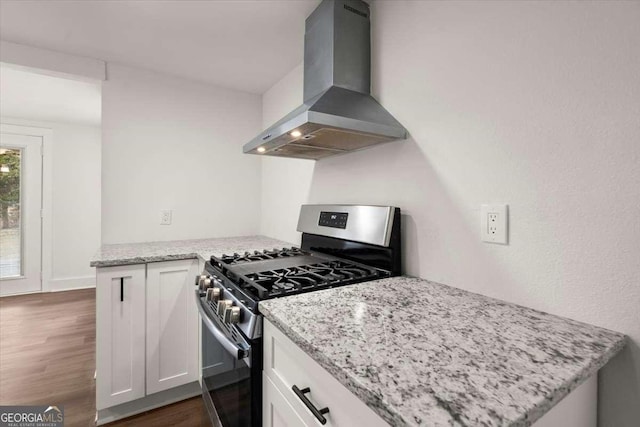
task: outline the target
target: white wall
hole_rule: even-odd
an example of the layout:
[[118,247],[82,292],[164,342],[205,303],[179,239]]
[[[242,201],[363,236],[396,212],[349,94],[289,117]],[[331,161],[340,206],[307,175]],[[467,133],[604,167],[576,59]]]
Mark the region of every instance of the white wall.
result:
[[81,81],[56,77],[40,73],[35,70],[25,71],[25,67],[10,66],[0,62],[0,91],[1,95],[0,110],[0,115],[7,117],[25,117],[31,120],[64,123],[73,123],[81,125],[99,127],[101,122],[101,86],[99,82]]
[[101,176],[101,127],[65,125],[53,125],[54,136],[53,191],[53,279],[58,279],[78,277],[90,277],[92,285],[95,281],[95,270],[88,265],[90,259],[100,246],[101,200],[100,194]]
[[[264,157],[262,162],[261,191],[262,207],[260,229],[262,234],[277,236],[282,240],[296,244],[300,244],[300,234],[296,230],[300,205],[307,201],[315,162],[310,160],[295,160],[273,157]],[[263,95],[262,119],[263,129],[271,125],[302,103],[303,69],[302,64],[295,68]]]
[[[261,159],[242,154],[242,145],[260,131],[261,115],[261,96],[254,95],[109,63],[107,81],[103,83],[102,216],[102,243],[115,243],[257,234],[259,228]],[[159,226],[161,209],[173,209],[173,225]]]
[[2,123],[45,128],[52,130],[51,197],[52,202],[51,223],[51,242],[43,242],[50,246],[44,251],[51,255],[51,279],[42,286],[46,290],[61,290],[85,287],[95,285],[95,270],[89,267],[90,260],[100,246],[100,181],[101,131],[99,126],[90,126],[79,124],[28,120],[24,118],[14,118],[2,117]]
[[[29,72],[35,72],[50,76],[69,79],[76,81],[82,80],[93,83],[105,80],[106,67],[104,61],[88,57],[79,56],[61,52],[0,40],[0,61],[5,65],[10,65]],[[25,25],[19,23],[15,16],[8,18],[4,8],[2,18],[7,19],[6,23],[10,23],[33,35],[34,30],[39,31],[45,27],[33,23],[33,14],[27,13],[29,24]],[[56,29],[61,30],[63,26],[52,24]],[[42,14],[43,17],[52,18],[46,14]],[[67,18],[74,19],[74,17],[67,14]],[[2,30],[6,29],[3,24]]]
[[[298,206],[306,202],[390,204],[403,208],[405,271],[411,274],[624,332],[632,338],[629,346],[602,371],[599,381],[599,417],[601,426],[636,426],[640,417],[640,177],[640,2],[395,2],[377,1],[372,4],[373,94],[410,131],[410,139],[316,162],[264,158],[263,165],[263,234],[292,241]],[[510,204],[510,243],[507,247],[479,242],[479,205],[486,202],[504,202]],[[300,104],[302,97],[300,66],[264,95],[265,126]]]

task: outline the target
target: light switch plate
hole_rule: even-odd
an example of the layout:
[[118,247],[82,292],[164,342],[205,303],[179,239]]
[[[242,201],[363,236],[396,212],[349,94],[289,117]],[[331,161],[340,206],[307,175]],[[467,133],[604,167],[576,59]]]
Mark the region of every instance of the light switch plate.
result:
[[481,207],[481,231],[481,240],[489,243],[508,244],[508,205],[504,204],[483,204]]
[[161,210],[160,213],[160,225],[171,225],[172,219],[172,210]]

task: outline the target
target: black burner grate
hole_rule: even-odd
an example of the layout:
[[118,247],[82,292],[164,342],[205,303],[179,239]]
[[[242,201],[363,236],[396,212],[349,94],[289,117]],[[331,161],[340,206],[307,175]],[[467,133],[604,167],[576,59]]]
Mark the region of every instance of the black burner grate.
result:
[[311,265],[306,268],[311,272],[322,277],[328,281],[342,281],[352,279],[357,279],[370,277],[373,274],[377,274],[376,270],[362,266],[356,265],[348,262],[338,261],[329,262]]
[[237,292],[244,304],[254,304],[259,301],[285,295],[291,295],[319,289],[356,283],[389,276],[388,271],[343,259],[329,258],[324,255],[306,251],[294,247],[288,248],[249,252],[218,257],[212,256],[209,264],[217,273],[225,278],[226,292]]
[[298,293],[317,288],[328,287],[338,284],[343,285],[377,278],[382,275],[379,270],[343,261],[330,261],[308,265],[272,270],[245,275],[246,281],[241,287],[254,294],[260,299],[264,299],[288,293]]
[[234,253],[233,255],[223,255],[218,259],[223,263],[229,265],[234,265],[246,263],[280,258],[300,256],[303,255],[307,255],[307,253],[297,248],[294,247],[288,248],[265,250],[261,252],[255,250],[253,253],[247,252],[243,254]]

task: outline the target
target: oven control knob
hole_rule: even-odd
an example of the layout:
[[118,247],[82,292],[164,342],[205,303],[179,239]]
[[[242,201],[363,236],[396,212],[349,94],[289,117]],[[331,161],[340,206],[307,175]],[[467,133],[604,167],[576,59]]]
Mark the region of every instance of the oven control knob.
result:
[[234,306],[227,308],[224,312],[224,321],[227,323],[235,324],[239,322],[240,318],[240,311],[241,313],[240,307]]
[[217,313],[222,316],[224,317],[224,314],[227,309],[227,308],[231,308],[232,304],[233,304],[231,300],[219,300],[218,302],[217,309]]
[[214,287],[212,287],[207,289],[206,300],[212,302],[217,303],[220,298],[221,292],[220,288]]
[[195,281],[195,285],[201,287],[202,285],[202,281],[208,277],[205,275],[197,275]]
[[212,286],[212,279],[208,277],[207,277],[203,279],[200,284],[200,290],[206,292],[206,290]]

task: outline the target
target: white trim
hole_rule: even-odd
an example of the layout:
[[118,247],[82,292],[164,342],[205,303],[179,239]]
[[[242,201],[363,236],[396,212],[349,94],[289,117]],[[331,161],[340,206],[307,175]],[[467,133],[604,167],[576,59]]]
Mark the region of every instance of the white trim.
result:
[[55,292],[72,290],[90,288],[95,288],[96,284],[96,276],[84,276],[82,277],[58,278],[51,279],[49,282],[49,292]]
[[197,396],[202,394],[202,390],[197,381],[191,383],[149,395],[142,398],[104,409],[97,410],[96,417],[96,424],[98,426],[154,409]]
[[41,267],[42,275],[41,292],[48,292],[50,288],[50,284],[52,273],[52,206],[52,158],[53,130],[49,128],[38,127],[4,123],[0,123],[0,131],[4,133],[8,133],[41,137],[43,154],[42,163],[42,246],[41,244],[42,258]]
[[4,64],[14,67],[53,76],[75,80],[92,81],[102,81],[106,80],[106,63],[101,60],[80,56],[24,45],[4,41],[0,41],[0,61]]
[[42,292],[40,290],[36,290],[34,291],[28,291],[16,293],[12,293],[8,294],[0,295],[0,299],[8,297],[25,295],[34,294],[38,294]]

